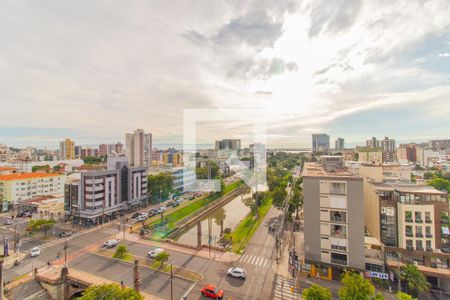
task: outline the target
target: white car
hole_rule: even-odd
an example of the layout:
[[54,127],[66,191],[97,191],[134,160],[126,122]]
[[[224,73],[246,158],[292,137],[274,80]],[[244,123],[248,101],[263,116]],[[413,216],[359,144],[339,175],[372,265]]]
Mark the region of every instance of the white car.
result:
[[154,258],[159,254],[165,251],[163,250],[165,249],[159,248],[155,248],[157,249],[154,249],[148,252],[148,256],[151,258]]
[[140,222],[146,220],[146,217],[145,217],[141,215],[139,215],[136,219],[136,221]]
[[12,219],[6,219],[3,224],[6,225],[12,225],[14,223]]
[[166,207],[162,206],[158,208],[158,212],[161,213],[166,211]]
[[233,277],[243,279],[247,278],[246,277],[246,271],[244,269],[235,267],[237,268],[229,268],[227,272],[227,275]]
[[31,250],[31,254],[30,252],[31,257],[36,257],[40,255],[40,248],[38,247],[33,247]]
[[147,219],[148,217],[148,213],[144,212],[139,215],[144,219]]
[[103,247],[108,248],[112,248],[117,245],[119,241],[115,239],[111,239],[113,240],[108,240],[103,243]]

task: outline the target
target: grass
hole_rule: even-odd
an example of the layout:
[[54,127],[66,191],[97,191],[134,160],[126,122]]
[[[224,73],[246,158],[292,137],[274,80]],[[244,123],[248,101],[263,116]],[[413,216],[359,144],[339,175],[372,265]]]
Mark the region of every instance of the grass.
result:
[[[164,220],[167,222],[164,226],[164,230],[156,230],[152,237],[154,239],[158,239],[162,238],[176,228],[175,224],[179,221],[183,219],[197,211],[203,207],[211,203],[221,197],[222,195],[218,193],[214,193],[204,198],[189,204],[171,213],[164,217]],[[225,187],[223,195],[227,194],[239,187],[243,184],[243,181],[237,181]],[[154,221],[149,224],[151,226],[157,225],[160,221],[159,219]]]
[[236,253],[241,253],[245,248],[248,243],[256,230],[257,229],[272,205],[272,197],[265,197],[262,202],[258,209],[259,214],[259,218],[256,217],[254,212],[249,213],[239,224],[232,233],[225,236],[228,240],[231,236],[232,242],[232,251]]
[[163,263],[163,267],[161,267],[161,263],[157,261],[154,261],[149,267],[152,269],[157,270],[168,273],[170,273],[170,264]]

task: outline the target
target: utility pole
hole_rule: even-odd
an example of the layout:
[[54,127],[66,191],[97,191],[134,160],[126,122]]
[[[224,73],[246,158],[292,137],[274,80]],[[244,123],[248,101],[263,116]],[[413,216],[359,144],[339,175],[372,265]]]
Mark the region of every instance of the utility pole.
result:
[[400,271],[400,261],[401,255],[398,251],[397,253],[398,259],[398,266],[397,270],[398,276],[398,292],[401,292],[401,286]]
[[3,259],[4,258],[0,259],[0,300],[3,300],[4,298],[4,294],[3,277]]
[[208,240],[209,256],[209,260],[211,257],[211,249],[212,233],[212,219],[210,215],[208,218]]
[[173,300],[173,265],[171,262],[170,267],[170,290],[171,300]]
[[101,228],[103,228],[104,218],[104,210],[105,206],[104,208],[105,205],[103,201],[102,210],[102,217]]
[[65,235],[64,240],[64,249],[63,247],[64,251],[64,266],[67,267],[67,250],[68,246],[67,245],[67,238]]

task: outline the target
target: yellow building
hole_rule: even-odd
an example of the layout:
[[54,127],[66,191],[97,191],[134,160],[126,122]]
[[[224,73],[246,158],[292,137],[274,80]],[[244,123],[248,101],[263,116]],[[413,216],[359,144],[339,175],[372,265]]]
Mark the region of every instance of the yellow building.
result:
[[60,154],[60,159],[64,160],[68,160],[75,159],[75,142],[69,139],[65,139],[65,140],[60,142],[60,147],[59,152],[60,150],[59,156]]
[[373,164],[375,165],[382,164],[383,153],[382,148],[378,148],[360,147],[356,147],[356,151],[358,155],[358,161],[369,164]]
[[20,201],[19,203],[20,209],[27,211],[32,211],[34,219],[47,219],[62,220],[64,217],[64,195],[44,195]]

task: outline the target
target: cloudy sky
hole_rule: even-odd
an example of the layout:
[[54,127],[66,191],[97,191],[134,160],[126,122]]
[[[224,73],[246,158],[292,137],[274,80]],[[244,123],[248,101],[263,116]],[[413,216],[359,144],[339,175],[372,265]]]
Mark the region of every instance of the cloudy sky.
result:
[[[79,144],[94,144],[124,140],[124,133],[139,127],[153,133],[156,144],[181,143],[183,133],[183,110],[188,109],[254,109],[263,112],[267,128],[267,140],[270,147],[310,147],[312,133],[327,132],[334,139],[340,135],[350,144],[360,143],[372,136],[389,136],[401,141],[423,141],[432,138],[450,138],[450,4],[449,0],[361,1],[328,0],[296,1],[281,0],[227,1],[36,1],[4,0],[0,5],[0,143],[19,146],[31,145],[55,148],[62,138],[71,137]],[[198,125],[198,142],[207,143],[219,137],[242,137],[245,141],[249,127],[230,122]]]

